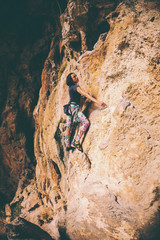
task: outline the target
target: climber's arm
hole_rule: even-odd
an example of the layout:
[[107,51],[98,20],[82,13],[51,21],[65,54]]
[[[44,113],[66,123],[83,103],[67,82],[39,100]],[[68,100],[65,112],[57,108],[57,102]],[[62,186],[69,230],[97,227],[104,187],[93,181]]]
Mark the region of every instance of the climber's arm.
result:
[[88,99],[94,102],[100,106],[103,107],[107,106],[106,105],[105,103],[97,100],[86,92],[79,87],[77,87],[77,92],[78,92],[83,96],[87,97]]

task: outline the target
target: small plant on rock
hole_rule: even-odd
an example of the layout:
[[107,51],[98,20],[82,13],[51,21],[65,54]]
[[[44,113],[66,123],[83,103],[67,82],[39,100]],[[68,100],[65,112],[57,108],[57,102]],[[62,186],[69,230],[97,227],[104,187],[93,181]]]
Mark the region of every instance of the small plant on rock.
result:
[[58,79],[60,79],[67,65],[67,63],[66,63],[62,65],[61,65],[60,69],[58,73]]
[[24,198],[25,197],[21,197],[19,200],[19,201],[16,202],[11,205],[12,216],[12,220],[13,220],[20,215],[22,207],[21,204]]

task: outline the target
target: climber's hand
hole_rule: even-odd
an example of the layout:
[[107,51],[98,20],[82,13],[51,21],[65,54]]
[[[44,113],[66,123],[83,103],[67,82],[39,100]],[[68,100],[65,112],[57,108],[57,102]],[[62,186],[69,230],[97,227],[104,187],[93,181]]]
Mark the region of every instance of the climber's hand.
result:
[[99,106],[103,107],[107,107],[107,104],[105,102],[99,101]]

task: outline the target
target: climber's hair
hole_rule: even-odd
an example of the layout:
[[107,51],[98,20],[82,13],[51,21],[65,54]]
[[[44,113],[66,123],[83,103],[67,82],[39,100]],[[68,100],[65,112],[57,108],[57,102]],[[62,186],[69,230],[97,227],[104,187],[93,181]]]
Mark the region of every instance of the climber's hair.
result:
[[74,73],[70,73],[70,75],[69,73],[66,79],[66,83],[69,87],[70,86],[74,85],[74,83],[71,75]]

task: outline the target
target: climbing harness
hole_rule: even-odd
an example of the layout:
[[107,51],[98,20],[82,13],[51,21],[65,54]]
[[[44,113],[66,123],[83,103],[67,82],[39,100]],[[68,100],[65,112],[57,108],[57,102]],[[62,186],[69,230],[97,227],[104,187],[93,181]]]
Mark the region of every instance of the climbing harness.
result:
[[70,103],[67,104],[63,106],[64,114],[68,115],[72,115],[71,112],[70,107]]

